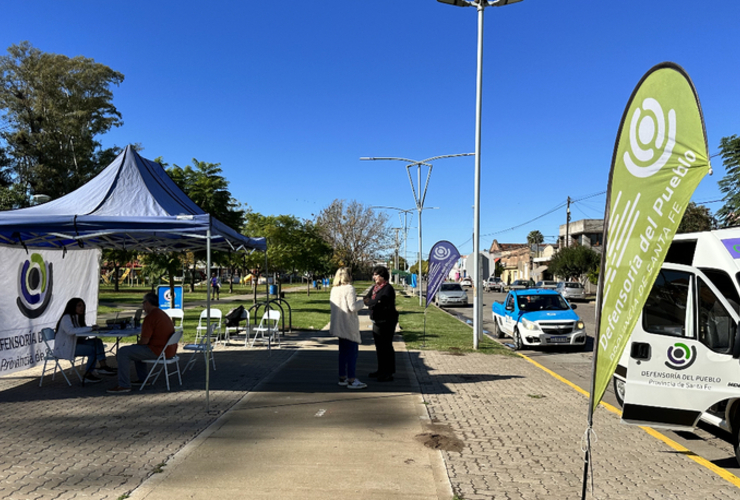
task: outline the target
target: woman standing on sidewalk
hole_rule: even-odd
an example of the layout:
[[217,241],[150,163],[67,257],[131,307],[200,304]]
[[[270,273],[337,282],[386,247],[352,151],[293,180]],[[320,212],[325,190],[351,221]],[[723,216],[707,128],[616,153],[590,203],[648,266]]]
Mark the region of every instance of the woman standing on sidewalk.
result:
[[375,285],[363,299],[365,304],[371,311],[370,317],[373,323],[373,335],[375,343],[378,363],[377,371],[369,374],[370,377],[377,377],[379,382],[392,381],[395,370],[395,353],[393,345],[393,338],[398,320],[398,313],[395,306],[395,291],[388,281],[390,277],[387,268],[383,266],[376,266],[373,270],[373,278]]
[[358,311],[363,308],[363,300],[358,300],[349,272],[346,268],[340,268],[336,273],[330,295],[331,314],[330,321],[330,334],[339,338],[339,386],[346,386],[350,389],[361,389],[368,386],[356,378],[356,363],[358,356],[360,338]]

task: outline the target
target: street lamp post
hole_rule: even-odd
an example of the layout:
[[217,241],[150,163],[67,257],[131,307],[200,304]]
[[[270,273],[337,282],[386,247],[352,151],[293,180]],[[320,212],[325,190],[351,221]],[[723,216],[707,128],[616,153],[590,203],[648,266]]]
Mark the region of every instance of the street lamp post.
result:
[[[419,305],[423,306],[422,282],[421,278],[422,274],[422,222],[421,215],[428,186],[432,170],[432,164],[429,162],[439,159],[466,156],[470,156],[474,153],[463,153],[465,154],[442,155],[429,158],[419,161],[405,158],[393,157],[361,157],[360,160],[366,160],[370,161],[381,160],[391,160],[402,161],[406,163],[407,174],[410,182],[418,215],[418,236],[419,240],[418,259],[418,265]],[[423,191],[421,187],[421,165],[428,166],[427,176]],[[417,179],[418,191],[415,187],[411,175],[411,168],[417,166]]]
[[[395,210],[399,212],[399,221],[403,224],[404,248],[404,271],[408,271],[407,249],[408,229],[408,216],[416,208],[406,209],[402,209],[397,207],[385,206],[372,206],[369,208],[387,209],[391,210]],[[404,216],[401,219],[401,214]]]
[[480,185],[481,133],[482,91],[483,30],[484,8],[491,6],[503,6],[521,1],[522,0],[438,0],[439,2],[462,7],[476,6],[478,14],[477,72],[476,85],[476,119],[475,142],[475,162],[474,227],[473,252],[475,256],[474,263],[474,282],[473,286],[474,294],[474,349],[478,348],[479,340],[482,335],[482,305],[480,256]]

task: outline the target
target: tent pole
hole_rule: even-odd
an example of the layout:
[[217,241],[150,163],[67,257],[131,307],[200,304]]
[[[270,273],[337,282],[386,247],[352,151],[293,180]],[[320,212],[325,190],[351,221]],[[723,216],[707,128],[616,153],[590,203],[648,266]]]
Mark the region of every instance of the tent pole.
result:
[[209,213],[209,221],[207,231],[207,260],[206,281],[207,303],[207,320],[206,343],[205,368],[206,378],[205,382],[206,396],[206,411],[210,412],[209,385],[209,377],[210,373],[209,369],[210,365],[210,351],[211,347],[210,338],[210,327],[211,319],[210,315],[211,295],[210,285],[211,253],[211,217]]

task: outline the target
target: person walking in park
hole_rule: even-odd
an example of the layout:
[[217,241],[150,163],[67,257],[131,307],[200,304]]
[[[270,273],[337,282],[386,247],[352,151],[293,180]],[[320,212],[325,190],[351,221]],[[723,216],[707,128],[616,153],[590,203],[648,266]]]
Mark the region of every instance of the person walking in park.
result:
[[390,276],[388,270],[385,266],[376,266],[373,270],[373,279],[375,284],[364,298],[364,303],[371,311],[370,316],[373,323],[373,335],[375,343],[378,365],[377,371],[370,373],[369,377],[376,378],[380,382],[393,381],[395,370],[395,353],[393,345],[393,338],[398,320],[398,313],[395,306],[395,291],[389,282]]
[[330,335],[338,337],[339,344],[339,386],[345,386],[349,389],[362,389],[368,386],[356,378],[356,366],[361,338],[359,328],[359,320],[357,312],[364,307],[363,299],[358,299],[348,269],[340,268],[336,273],[330,295],[331,314],[330,319]]
[[220,296],[220,288],[221,286],[219,278],[218,279],[216,272],[212,273],[212,274],[210,286],[211,286],[212,297],[216,299],[214,300],[219,300]]

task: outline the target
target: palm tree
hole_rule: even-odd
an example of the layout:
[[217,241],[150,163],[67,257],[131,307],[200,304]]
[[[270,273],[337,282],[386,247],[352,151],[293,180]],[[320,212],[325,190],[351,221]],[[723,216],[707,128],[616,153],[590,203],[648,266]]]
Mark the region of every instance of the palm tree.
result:
[[544,238],[539,230],[535,230],[530,232],[527,236],[527,242],[530,249],[536,245],[537,247],[537,255],[539,258],[539,251],[540,245],[544,242]]

